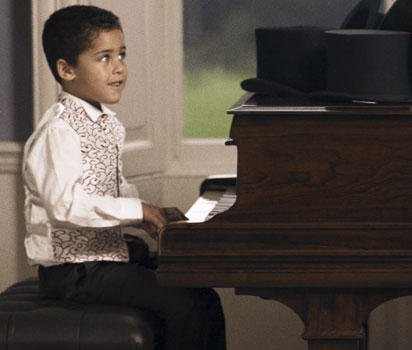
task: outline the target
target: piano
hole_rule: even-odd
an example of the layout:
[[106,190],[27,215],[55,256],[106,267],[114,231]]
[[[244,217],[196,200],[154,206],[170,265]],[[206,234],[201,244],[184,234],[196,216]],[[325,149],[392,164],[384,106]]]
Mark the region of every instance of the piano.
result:
[[160,283],[166,286],[235,288],[237,294],[257,295],[263,298],[276,300],[288,306],[298,314],[306,327],[301,337],[307,341],[309,350],[354,350],[367,349],[367,323],[370,312],[382,303],[401,296],[412,295],[412,105],[407,103],[397,104],[379,104],[366,101],[328,102],[277,97],[246,93],[227,113],[233,117],[227,146],[237,147],[237,175],[209,179],[203,184],[200,197],[189,211],[190,220],[170,223],[161,230],[159,241],[159,267],[157,273]]

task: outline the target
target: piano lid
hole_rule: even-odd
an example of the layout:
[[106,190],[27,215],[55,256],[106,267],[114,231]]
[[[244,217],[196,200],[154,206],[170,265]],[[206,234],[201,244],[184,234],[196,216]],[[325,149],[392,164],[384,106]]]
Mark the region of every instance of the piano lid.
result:
[[379,103],[368,101],[338,102],[331,102],[319,101],[312,99],[301,97],[283,97],[269,95],[265,95],[253,93],[246,93],[226,112],[229,114],[234,114],[238,115],[245,114],[298,114],[331,114],[335,115],[340,114],[354,114],[359,115],[380,113],[380,115],[385,114],[410,115],[412,112],[412,103]]

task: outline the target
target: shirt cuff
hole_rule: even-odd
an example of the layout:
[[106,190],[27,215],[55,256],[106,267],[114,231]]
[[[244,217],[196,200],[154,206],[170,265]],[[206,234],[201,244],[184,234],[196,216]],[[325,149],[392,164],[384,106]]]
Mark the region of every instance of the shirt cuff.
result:
[[136,198],[121,198],[121,210],[122,216],[120,219],[120,223],[122,226],[127,225],[140,224],[143,219],[143,214],[142,203],[140,199]]

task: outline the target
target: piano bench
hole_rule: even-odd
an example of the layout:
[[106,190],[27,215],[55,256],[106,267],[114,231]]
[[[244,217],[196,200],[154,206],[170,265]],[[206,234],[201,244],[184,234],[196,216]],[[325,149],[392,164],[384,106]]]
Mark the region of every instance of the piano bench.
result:
[[0,294],[0,349],[21,350],[124,350],[152,350],[161,348],[160,341],[160,321],[151,312],[116,305],[82,304],[69,301],[48,298],[42,295],[36,278],[31,278],[13,285]]

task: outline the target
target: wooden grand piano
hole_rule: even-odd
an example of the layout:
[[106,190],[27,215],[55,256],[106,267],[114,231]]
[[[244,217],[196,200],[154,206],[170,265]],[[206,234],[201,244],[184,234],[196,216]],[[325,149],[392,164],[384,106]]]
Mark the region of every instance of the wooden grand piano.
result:
[[[277,300],[293,309],[304,322],[305,328],[302,337],[307,341],[309,350],[358,350],[367,348],[367,322],[369,313],[377,306],[393,298],[412,294],[412,106],[408,104],[332,103],[328,104],[308,101],[294,101],[259,95],[246,94],[227,112],[233,116],[229,144],[237,145],[238,157],[237,179],[225,179],[227,186],[212,187],[213,196],[218,197],[229,188],[230,206],[212,217],[196,222],[178,222],[169,224],[162,230],[159,242],[159,261],[158,278],[162,284],[169,286],[204,287],[234,287],[238,294],[249,294]],[[202,196],[208,198],[208,190]],[[196,204],[190,211],[196,211]]]

